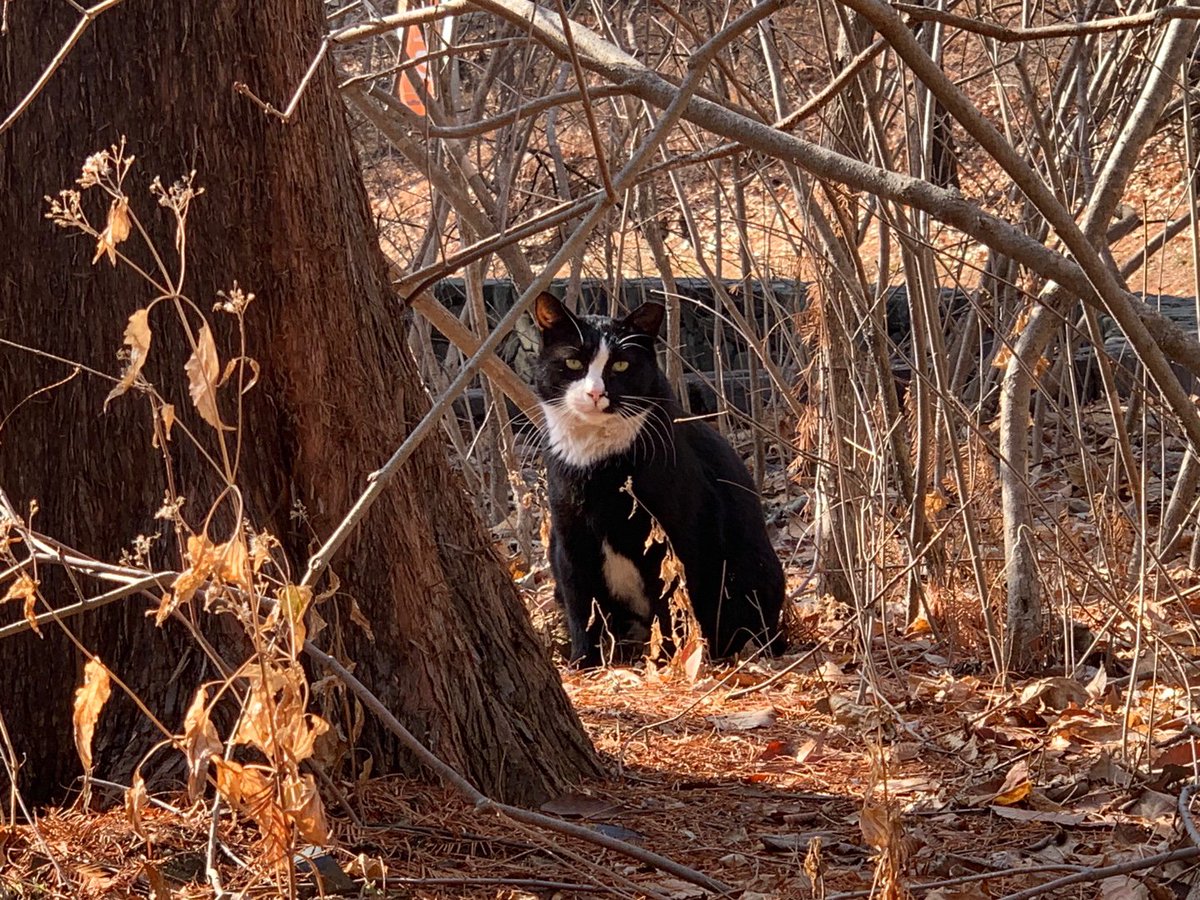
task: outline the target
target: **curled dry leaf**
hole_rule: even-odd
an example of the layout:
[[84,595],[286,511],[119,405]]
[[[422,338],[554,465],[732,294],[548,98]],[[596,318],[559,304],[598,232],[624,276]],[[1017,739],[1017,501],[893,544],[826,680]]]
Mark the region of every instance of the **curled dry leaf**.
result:
[[139,770],[135,772],[130,786],[125,793],[125,808],[127,819],[135,833],[149,844],[150,838],[145,829],[142,815],[147,805],[148,797],[144,780]]
[[15,600],[23,600],[24,607],[23,612],[33,631],[41,637],[41,633],[37,623],[35,610],[39,582],[26,573],[21,573],[9,586],[8,590],[0,600],[0,605]]
[[1062,676],[1055,676],[1040,679],[1026,686],[1022,691],[1019,702],[1023,706],[1030,706],[1035,708],[1039,705],[1053,711],[1062,711],[1072,705],[1083,706],[1087,704],[1090,698],[1086,688],[1076,680]]
[[227,426],[221,422],[217,403],[217,386],[220,368],[216,346],[209,326],[205,324],[198,333],[196,348],[185,364],[185,371],[188,377],[190,397],[202,418],[217,430],[226,430]]
[[704,659],[705,643],[699,632],[699,628],[690,628],[683,644],[672,657],[668,666],[668,670],[674,677],[681,677],[688,684],[695,684],[697,679]]
[[172,893],[169,885],[159,866],[147,860],[142,867],[142,875],[148,884],[150,900],[172,900]]
[[303,775],[298,777],[291,775],[284,780],[285,813],[296,829],[299,835],[313,845],[324,845],[329,843],[329,832],[322,802],[312,775]]
[[213,552],[216,559],[215,575],[222,581],[248,591],[253,590],[253,571],[247,545],[243,535],[239,532],[233,539],[214,548]]
[[1032,785],[1029,779],[1028,764],[1024,759],[1014,764],[1007,774],[1004,782],[1000,789],[992,800],[992,804],[1000,806],[1012,806],[1026,798],[1032,790]]
[[10,585],[4,596],[0,600],[0,605],[13,600],[24,600],[31,596],[35,596],[39,583],[26,573],[21,573]]
[[124,343],[129,349],[129,363],[119,382],[106,397],[102,408],[106,409],[110,401],[123,394],[133,385],[147,358],[152,336],[148,324],[149,309],[139,309],[130,316],[124,335]]
[[175,420],[175,406],[169,403],[165,403],[162,408],[161,415],[165,439],[171,441],[171,433]]
[[24,616],[34,633],[41,637],[42,635],[39,627],[35,610],[36,602],[36,593],[25,598],[23,610]]
[[292,657],[296,658],[303,648],[306,638],[305,614],[312,600],[312,591],[309,587],[289,584],[280,588],[277,593],[277,598],[285,619],[290,627],[292,638]]
[[267,855],[273,859],[280,859],[288,851],[292,826],[307,843],[322,845],[329,843],[328,826],[323,807],[312,776],[289,773],[283,776],[278,796],[282,797],[282,804],[278,801],[273,773],[264,767],[251,764],[245,765],[217,758],[216,765],[218,790],[231,806],[253,819],[259,828]]
[[248,591],[253,588],[253,568],[244,538],[240,533],[228,542],[214,545],[205,534],[188,536],[186,558],[189,564],[174,580],[171,593],[164,595],[156,612],[156,625],[160,626],[179,605],[189,602],[199,588],[212,578]]
[[109,673],[98,659],[93,658],[89,660],[85,667],[83,684],[76,690],[73,709],[74,736],[77,750],[85,771],[90,771],[93,765],[92,750],[92,741],[96,722],[104,705],[111,694],[111,685]]
[[222,797],[236,810],[254,820],[261,833],[266,853],[271,861],[279,861],[287,851],[290,837],[287,818],[283,809],[276,800],[276,793],[270,771],[255,765],[245,765],[215,757],[217,788]]
[[204,534],[189,536],[187,542],[187,558],[189,565],[175,579],[172,584],[172,591],[164,595],[155,616],[156,625],[160,627],[174,610],[180,605],[189,602],[196,592],[209,578],[215,563],[214,546]]
[[113,200],[110,205],[106,226],[98,238],[96,252],[92,261],[93,266],[103,255],[107,254],[110,264],[115,266],[116,260],[116,246],[126,240],[130,234],[131,226],[127,198],[119,197]]
[[268,668],[266,673],[256,672],[247,675],[250,682],[250,691],[234,739],[234,743],[254,746],[270,759],[279,762],[287,761],[297,764],[313,755],[315,742],[330,729],[328,723],[318,716],[304,713],[305,697],[302,684],[303,674],[297,665],[286,669]]
[[201,793],[207,773],[210,759],[221,753],[223,748],[215,727],[211,723],[206,705],[207,699],[207,687],[200,687],[185,717],[184,732],[181,749],[184,753],[188,763],[188,791],[189,799],[194,801]]
[[387,865],[381,857],[373,857],[364,853],[360,853],[346,865],[346,872],[352,876],[368,880],[377,880],[385,878],[387,874]]
[[860,829],[866,844],[878,850],[885,850],[894,840],[900,829],[898,813],[888,805],[867,802],[864,806],[860,815]]
[[373,644],[375,639],[370,621],[362,611],[355,598],[350,597],[350,618],[352,622],[364,630],[369,641]]

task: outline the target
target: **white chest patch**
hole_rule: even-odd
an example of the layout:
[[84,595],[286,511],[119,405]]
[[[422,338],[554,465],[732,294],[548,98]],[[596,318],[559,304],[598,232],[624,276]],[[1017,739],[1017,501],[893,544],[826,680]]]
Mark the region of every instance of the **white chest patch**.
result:
[[634,414],[608,411],[611,403],[606,393],[603,374],[612,351],[606,340],[601,345],[583,377],[571,383],[562,398],[552,403],[543,402],[541,406],[546,422],[548,449],[569,465],[580,468],[587,468],[606,458],[622,453],[634,445],[649,415],[648,409]]
[[549,450],[569,465],[579,468],[587,468],[607,458],[621,453],[633,446],[649,414],[647,410],[626,416],[618,413],[599,413],[583,416],[564,408],[559,404],[542,403],[542,410],[545,416]]
[[624,602],[635,615],[641,618],[648,618],[650,614],[650,605],[641,573],[631,559],[614,551],[608,542],[604,541],[602,546],[603,554],[603,575],[609,590],[615,598]]

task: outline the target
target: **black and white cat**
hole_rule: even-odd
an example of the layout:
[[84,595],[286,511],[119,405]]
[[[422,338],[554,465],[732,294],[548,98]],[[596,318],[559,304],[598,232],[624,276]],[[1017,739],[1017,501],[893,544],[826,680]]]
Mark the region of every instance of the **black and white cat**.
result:
[[545,292],[536,299],[535,318],[543,337],[534,383],[546,421],[546,462],[551,518],[550,554],[557,598],[566,611],[573,662],[590,668],[610,659],[626,663],[642,656],[655,617],[664,635],[672,633],[668,601],[674,585],[663,585],[660,573],[666,547],[658,542],[647,547],[652,515],[665,532],[684,569],[693,610],[714,658],[735,654],[752,638],[775,654],[786,645],[778,624],[786,587],[782,567],[769,542],[759,499],[743,462],[719,432],[702,423],[676,421],[681,411],[655,357],[654,342],[663,320],[663,306],[645,303],[622,319],[573,315],[553,296]]

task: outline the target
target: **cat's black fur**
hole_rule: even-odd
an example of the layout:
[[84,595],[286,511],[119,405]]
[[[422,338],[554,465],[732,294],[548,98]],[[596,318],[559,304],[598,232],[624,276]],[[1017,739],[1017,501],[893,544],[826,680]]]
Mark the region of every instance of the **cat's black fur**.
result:
[[[671,633],[671,621],[660,570],[666,548],[660,543],[646,547],[652,516],[660,523],[683,566],[694,613],[714,658],[735,654],[752,638],[777,654],[786,644],[778,624],[785,591],[784,573],[767,535],[760,502],[744,464],[724,438],[706,423],[678,421],[681,411],[655,358],[654,342],[662,322],[663,307],[646,303],[622,319],[573,315],[551,294],[537,298],[535,314],[543,342],[534,384],[547,417],[548,444],[545,455],[552,523],[550,553],[557,598],[566,611],[573,663],[593,667],[609,659],[625,662],[641,657],[655,616],[665,637]],[[600,368],[598,361],[603,346],[608,348],[607,364]],[[644,594],[630,599],[640,580]]]

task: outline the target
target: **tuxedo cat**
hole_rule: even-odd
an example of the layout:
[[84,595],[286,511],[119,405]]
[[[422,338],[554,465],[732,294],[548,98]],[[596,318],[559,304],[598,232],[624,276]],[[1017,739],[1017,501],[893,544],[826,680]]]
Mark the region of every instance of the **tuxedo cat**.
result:
[[535,386],[546,421],[546,462],[551,520],[550,555],[558,602],[565,608],[573,662],[590,668],[610,659],[625,663],[641,657],[656,617],[664,637],[672,634],[668,600],[675,585],[664,585],[659,571],[667,548],[661,543],[647,545],[653,517],[662,527],[684,569],[693,610],[713,657],[736,654],[752,637],[774,654],[786,644],[778,625],[785,589],[783,569],[769,542],[759,499],[743,462],[720,434],[704,423],[676,421],[681,411],[655,358],[654,343],[664,317],[664,307],[646,302],[623,319],[573,315],[553,296],[545,292],[536,299],[535,318],[542,334],[542,350],[536,367]]

